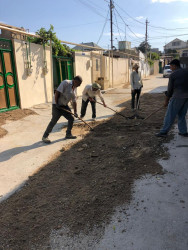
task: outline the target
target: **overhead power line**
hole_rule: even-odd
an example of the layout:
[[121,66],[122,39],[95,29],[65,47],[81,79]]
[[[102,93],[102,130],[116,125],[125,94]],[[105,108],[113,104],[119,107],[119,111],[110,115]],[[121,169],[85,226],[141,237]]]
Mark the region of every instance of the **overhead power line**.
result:
[[187,36],[188,34],[180,34],[180,35],[166,36],[154,37],[150,37],[149,40],[159,39],[163,38],[176,37],[183,36]]
[[[158,26],[153,25],[149,24],[147,25],[149,26],[156,29],[171,30],[171,31],[176,30],[188,29],[188,27],[181,28],[183,27],[177,28],[169,28]],[[140,21],[133,17],[128,13],[121,7],[116,3],[116,4],[121,11],[122,11],[133,20],[136,22],[145,26],[145,23]]]
[[109,10],[108,11],[104,25],[101,33],[97,42],[97,44],[98,44],[104,32],[105,27],[108,20]]
[[135,18],[133,17],[129,14],[123,9],[122,10],[122,6],[121,8],[117,3],[115,4],[128,16],[133,20],[145,26],[145,23],[139,21]]
[[115,10],[118,14],[121,19],[129,30],[133,35],[139,39],[141,39],[129,28],[129,24],[128,26],[127,24],[119,13],[115,7]]
[[158,26],[150,25],[148,26],[158,29],[169,30],[174,31],[172,30],[177,30],[188,29],[188,27],[180,28],[167,28]]
[[88,0],[87,3],[82,0],[78,0],[80,3],[84,5],[88,8],[94,12],[98,15],[104,18],[105,18],[97,9],[88,3]]
[[122,40],[119,27],[118,25],[117,18],[115,12],[114,13],[114,14],[117,26],[119,35],[121,40],[122,42]]

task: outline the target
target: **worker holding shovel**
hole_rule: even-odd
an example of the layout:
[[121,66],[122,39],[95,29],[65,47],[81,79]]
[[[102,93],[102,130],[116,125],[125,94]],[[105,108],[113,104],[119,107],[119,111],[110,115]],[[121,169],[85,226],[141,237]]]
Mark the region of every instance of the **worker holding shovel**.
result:
[[95,83],[87,85],[86,85],[83,91],[82,96],[81,116],[79,117],[83,118],[85,116],[87,107],[89,102],[91,103],[92,111],[92,119],[95,120],[96,120],[96,95],[97,97],[98,95],[102,102],[104,107],[106,107],[106,105],[104,101],[104,99],[100,90],[101,88],[101,86],[99,84]]
[[[132,110],[137,109],[139,109],[139,107],[140,101],[139,103],[140,98],[141,90],[143,86],[143,84],[141,78],[140,72],[138,72],[139,66],[138,64],[134,64],[133,67],[133,72],[132,72],[130,77],[131,91],[132,98],[131,105]],[[135,96],[136,98],[136,108],[135,105]]]
[[52,118],[48,126],[47,127],[45,132],[42,138],[42,141],[46,143],[50,143],[51,142],[48,138],[49,134],[61,116],[64,116],[68,121],[68,125],[66,133],[66,139],[76,139],[76,136],[73,136],[71,132],[74,120],[74,118],[72,114],[71,115],[71,110],[68,105],[68,104],[71,100],[73,104],[74,114],[75,117],[78,117],[77,112],[76,94],[75,92],[76,88],[80,86],[82,82],[82,78],[80,76],[76,76],[73,80],[65,80],[61,82],[57,89],[53,98],[52,107]]

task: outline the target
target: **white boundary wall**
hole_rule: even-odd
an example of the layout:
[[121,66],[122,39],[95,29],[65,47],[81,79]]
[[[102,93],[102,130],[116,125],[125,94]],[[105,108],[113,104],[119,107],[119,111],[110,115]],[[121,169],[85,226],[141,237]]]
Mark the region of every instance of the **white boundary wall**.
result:
[[48,73],[44,75],[43,73],[44,61],[44,50],[42,45],[32,43],[30,44],[32,72],[30,76],[27,75],[26,64],[27,58],[27,54],[25,41],[14,39],[14,48],[15,64],[17,71],[17,77],[21,108],[28,108],[38,104],[50,102],[52,101],[53,91],[51,72],[51,62],[52,64],[50,47],[46,46],[46,57],[47,63]]
[[[83,90],[86,85],[91,83],[97,81],[99,76],[104,79],[104,89],[117,87],[119,85],[126,84],[130,82],[130,74],[132,71],[131,60],[126,58],[113,58],[113,84],[112,81],[112,59],[107,56],[102,56],[100,52],[75,52],[75,75],[80,75],[83,79],[82,85],[78,89],[77,95],[80,96]],[[150,67],[145,61],[145,55],[141,52],[139,53],[140,59],[139,64],[142,77],[147,77],[150,73]],[[96,70],[96,64],[100,65]],[[96,60],[100,60],[101,61],[96,63]],[[134,61],[137,62],[139,61]]]
[[79,52],[75,52],[75,58],[74,67],[75,73],[74,71],[75,76],[78,75],[80,75],[83,79],[83,81],[80,87],[78,88],[77,89],[77,95],[80,96],[82,95],[82,92],[84,88],[87,84],[91,84],[92,82],[92,76],[91,69],[92,65],[91,58],[91,53],[89,52],[83,52],[85,53]]

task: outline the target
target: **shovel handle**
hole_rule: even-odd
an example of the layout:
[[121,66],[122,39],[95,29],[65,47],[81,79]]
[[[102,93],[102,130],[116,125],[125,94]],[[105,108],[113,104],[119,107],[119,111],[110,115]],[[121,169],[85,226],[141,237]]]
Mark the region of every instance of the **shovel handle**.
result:
[[164,108],[164,105],[162,106],[153,112],[145,118],[144,119],[143,121],[147,120],[147,119],[153,115],[153,114],[158,112],[159,111]]
[[94,130],[89,124],[85,122],[82,118],[75,116],[75,114],[68,110],[63,108],[60,108],[63,110],[71,114],[75,117],[82,121],[83,122],[92,130]]
[[[129,118],[119,113],[115,110],[107,106],[105,107],[111,110],[117,114],[127,119]],[[101,105],[103,105],[103,104],[97,101],[94,101],[97,103]]]

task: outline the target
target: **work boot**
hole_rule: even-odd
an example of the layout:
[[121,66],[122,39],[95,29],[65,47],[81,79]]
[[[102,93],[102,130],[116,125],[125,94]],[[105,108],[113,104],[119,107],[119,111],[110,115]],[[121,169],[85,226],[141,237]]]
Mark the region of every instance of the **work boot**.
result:
[[188,137],[188,133],[180,133],[178,134],[184,137]]
[[166,138],[167,137],[167,133],[163,133],[159,132],[160,133],[156,133],[155,136],[157,137],[161,137]]
[[43,142],[48,144],[51,143],[51,142],[48,137],[44,137],[43,135],[42,140]]
[[71,135],[73,134],[67,134],[65,138],[68,139],[76,139],[78,137]]

